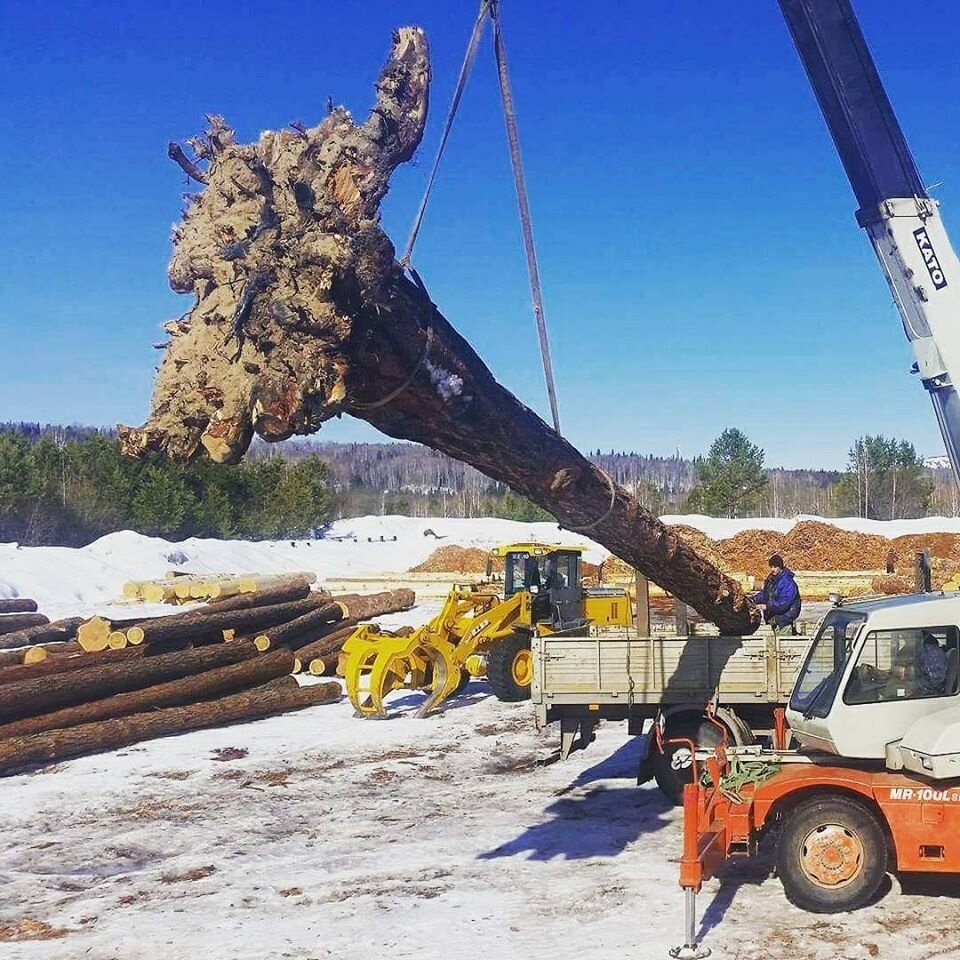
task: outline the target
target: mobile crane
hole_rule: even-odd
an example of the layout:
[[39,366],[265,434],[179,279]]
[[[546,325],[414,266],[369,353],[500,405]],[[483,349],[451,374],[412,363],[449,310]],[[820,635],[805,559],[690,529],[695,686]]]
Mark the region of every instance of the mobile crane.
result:
[[[722,743],[712,752],[683,741],[695,758],[692,782],[684,788],[684,842],[679,879],[686,898],[684,945],[671,950],[671,957],[695,960],[711,953],[695,941],[696,893],[728,857],[753,855],[764,833],[775,823],[782,825],[776,864],[788,898],[803,909],[826,913],[858,909],[876,896],[888,870],[960,874],[960,595],[925,595],[837,605],[825,618],[798,673],[788,707],[779,717],[772,748],[730,745],[724,726],[716,723]],[[942,223],[937,205],[927,193],[871,56],[849,0],[778,0],[859,204],[857,220],[867,233],[892,293],[915,358],[913,370],[929,393],[955,477],[960,483],[960,404],[952,373],[960,369],[960,264]]]

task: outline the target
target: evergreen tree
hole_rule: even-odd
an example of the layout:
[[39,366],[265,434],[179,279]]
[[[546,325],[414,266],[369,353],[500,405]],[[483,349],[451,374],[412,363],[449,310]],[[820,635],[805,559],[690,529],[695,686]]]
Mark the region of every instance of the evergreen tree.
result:
[[727,517],[743,516],[757,507],[767,484],[767,478],[763,469],[764,451],[754,444],[737,428],[727,428],[712,444],[706,458],[698,461],[697,466],[699,482],[687,500],[688,509],[697,510],[712,516]]

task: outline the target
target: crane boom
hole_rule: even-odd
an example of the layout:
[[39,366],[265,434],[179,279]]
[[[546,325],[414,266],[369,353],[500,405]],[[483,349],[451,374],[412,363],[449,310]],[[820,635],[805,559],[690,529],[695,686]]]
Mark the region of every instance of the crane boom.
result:
[[960,398],[954,385],[960,375],[960,263],[941,220],[937,203],[929,197],[868,48],[849,0],[778,0],[859,204],[856,221],[866,230],[892,292],[916,360],[913,370],[929,392],[955,478],[960,484]]

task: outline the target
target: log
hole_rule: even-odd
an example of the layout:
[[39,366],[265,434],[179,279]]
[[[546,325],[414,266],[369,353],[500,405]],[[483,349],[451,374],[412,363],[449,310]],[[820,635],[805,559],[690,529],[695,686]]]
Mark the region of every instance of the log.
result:
[[49,618],[39,613],[25,612],[27,613],[13,613],[0,615],[0,635],[7,635],[14,632],[18,632],[31,627],[46,625],[50,623]]
[[[378,79],[375,105],[366,121],[359,124],[345,108],[334,108],[316,127],[263,133],[255,144],[239,144],[220,117],[210,131],[208,183],[174,232],[175,251],[168,272],[173,290],[194,296],[193,306],[174,327],[156,378],[149,419],[142,428],[119,428],[124,451],[135,456],[152,449],[183,460],[204,453],[219,462],[237,462],[256,433],[271,442],[317,431],[325,420],[347,413],[393,437],[423,443],[470,465],[548,510],[564,528],[589,536],[731,635],[754,632],[760,622],[759,611],[734,579],[727,577],[502,386],[473,349],[437,309],[419,278],[411,280],[394,258],[394,248],[379,224],[379,207],[394,169],[414,156],[425,126],[430,73],[426,37],[417,27],[396,30],[389,58]],[[222,242],[224,236],[246,237],[242,244]]]
[[141,622],[137,627],[143,634],[143,643],[158,643],[216,633],[222,638],[222,631],[228,629],[249,631],[284,623],[310,611],[329,604],[329,600],[322,596],[310,596],[304,599],[266,606],[234,610],[206,607]]
[[27,598],[9,598],[7,599],[0,599],[0,614],[17,613],[29,613],[38,611],[38,606],[35,600]]
[[33,645],[25,649],[22,656],[22,663],[32,663],[41,662],[51,657],[62,657],[83,652],[80,644],[76,641],[67,641],[65,642],[52,642]]
[[3,695],[0,699],[0,722],[35,715],[75,704],[153,685],[255,657],[257,652],[253,644],[237,642],[193,650],[180,651],[153,657],[134,657],[130,662],[95,664],[87,669],[72,671],[68,674],[18,681],[3,685]]
[[0,649],[10,649],[29,646],[34,644],[52,642],[67,642],[76,636],[78,628],[84,621],[80,617],[63,619],[53,622],[39,624],[3,634],[0,638]]
[[59,710],[53,712],[0,724],[0,739],[68,727],[165,707],[193,703],[214,698],[234,691],[259,685],[292,672],[294,657],[290,651],[282,650],[259,657],[212,669],[199,674]]
[[35,765],[118,748],[148,740],[205,728],[252,720],[335,701],[342,695],[340,683],[332,682],[300,687],[293,677],[283,677],[266,684],[212,701],[162,709],[9,739],[0,742],[0,771],[5,773]]
[[[223,599],[213,598],[209,601],[209,607],[218,611],[249,609],[254,607],[271,605],[306,598],[311,594],[311,587],[308,581],[299,577],[279,582],[275,585],[257,591]],[[315,593],[329,599],[329,594],[325,591],[315,591]]]
[[379,616],[408,610],[414,605],[416,598],[415,591],[405,588],[366,595],[355,594],[336,596],[332,598],[344,608],[344,616],[359,620],[367,620]]
[[345,623],[342,627],[326,636],[299,648],[296,652],[302,663],[308,666],[312,659],[325,657],[329,655],[338,654],[345,641],[356,629],[357,621],[353,620]]
[[336,675],[340,653],[333,653],[320,657],[316,657],[310,660],[307,668],[307,672],[314,676],[321,676],[325,675],[329,676]]
[[338,603],[334,602],[307,613],[288,622],[265,630],[257,635],[254,639],[255,644],[260,651],[286,646],[294,646],[309,642],[314,639],[332,624],[342,620],[344,616],[344,608]]
[[18,665],[23,664],[26,651],[21,649],[6,651],[0,651],[0,669],[4,668],[8,666]]
[[3,667],[0,671],[0,686],[14,682],[81,670],[88,668],[94,668],[127,660],[144,654],[144,648],[129,647],[121,650],[109,650],[93,655],[82,653],[73,656],[53,657],[44,660]]

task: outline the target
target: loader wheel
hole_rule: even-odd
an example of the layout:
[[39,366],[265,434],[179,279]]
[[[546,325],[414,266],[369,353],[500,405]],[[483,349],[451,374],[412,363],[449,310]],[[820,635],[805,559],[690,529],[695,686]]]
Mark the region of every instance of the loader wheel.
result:
[[787,814],[779,843],[777,867],[787,898],[801,909],[818,913],[834,913],[855,910],[867,905],[879,891],[888,870],[888,849],[885,835],[877,816],[860,802],[845,796],[835,795],[824,798],[812,798],[802,802]]
[[[665,797],[675,805],[682,804],[684,786],[692,782],[693,759],[686,745],[665,743],[663,753],[657,750],[655,744],[651,744],[651,760],[654,778]],[[676,738],[691,739],[699,747],[711,749],[722,743],[722,732],[712,723],[689,715],[667,721],[663,741]]]
[[498,699],[505,702],[519,702],[530,698],[533,672],[533,661],[529,636],[522,634],[516,634],[494,643],[487,656],[487,680],[493,692]]

